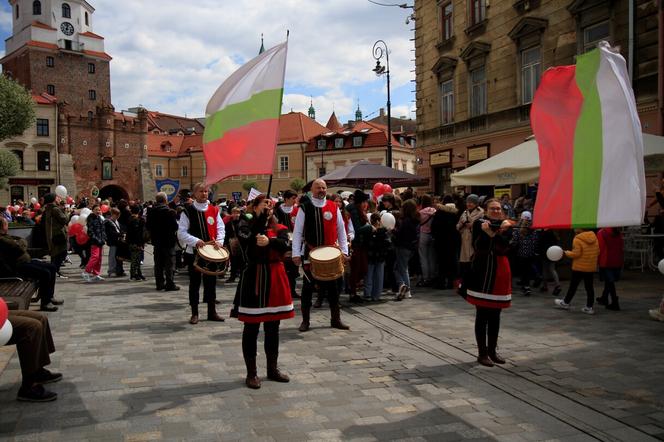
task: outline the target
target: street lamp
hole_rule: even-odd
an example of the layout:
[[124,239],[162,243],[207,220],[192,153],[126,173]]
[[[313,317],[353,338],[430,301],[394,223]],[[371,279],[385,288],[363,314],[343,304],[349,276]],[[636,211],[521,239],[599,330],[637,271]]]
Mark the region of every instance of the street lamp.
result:
[[[373,71],[378,77],[386,73],[387,81],[387,128],[388,132],[387,143],[387,166],[391,168],[393,167],[392,160],[392,142],[391,119],[390,81],[389,52],[387,45],[383,40],[377,40],[373,46],[373,56],[376,61],[376,65]],[[386,60],[386,66],[381,66],[381,60],[385,56]]]

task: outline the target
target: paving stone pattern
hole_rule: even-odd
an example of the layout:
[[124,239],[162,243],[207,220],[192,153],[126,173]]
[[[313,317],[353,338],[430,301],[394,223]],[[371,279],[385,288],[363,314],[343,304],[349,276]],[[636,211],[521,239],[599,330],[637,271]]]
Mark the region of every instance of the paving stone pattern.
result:
[[[349,332],[329,329],[329,313],[325,308],[314,310],[311,332],[298,333],[299,318],[282,322],[280,365],[291,377],[291,383],[280,384],[264,380],[261,390],[248,390],[244,385],[245,369],[241,354],[241,323],[230,318],[224,323],[201,322],[195,326],[188,325],[187,275],[178,275],[179,292],[155,292],[153,281],[135,282],[116,278],[93,284],[82,283],[76,264],[64,268],[70,279],[57,281],[57,296],[67,301],[61,311],[49,314],[58,351],[54,355],[51,369],[65,373],[64,381],[48,386],[60,395],[56,403],[30,404],[15,402],[21,374],[15,355],[0,374],[0,440],[97,441],[194,440],[292,441],[309,440],[433,440],[564,441],[609,440],[640,441],[664,439],[664,354],[661,349],[664,324],[647,320],[647,309],[658,303],[664,279],[653,274],[631,274],[618,285],[624,312],[600,311],[592,318],[579,312],[584,294],[581,288],[571,311],[554,310],[551,295],[515,296],[513,307],[503,313],[500,351],[509,361],[505,367],[486,368],[476,365],[473,329],[474,309],[451,291],[413,290],[413,299],[346,307],[342,317],[353,329]],[[218,284],[222,313],[226,317],[236,284]],[[265,375],[265,357],[259,346],[260,374]],[[146,262],[144,274],[152,275],[151,262]]]

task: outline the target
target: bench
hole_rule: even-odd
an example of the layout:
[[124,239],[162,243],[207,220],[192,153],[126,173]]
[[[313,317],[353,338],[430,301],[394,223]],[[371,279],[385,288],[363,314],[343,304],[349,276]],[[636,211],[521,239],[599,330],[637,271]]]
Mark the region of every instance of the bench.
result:
[[29,309],[30,302],[32,298],[38,291],[38,282],[30,280],[25,280],[18,277],[11,277],[7,278],[0,278],[0,297],[5,300],[10,310],[25,310]]

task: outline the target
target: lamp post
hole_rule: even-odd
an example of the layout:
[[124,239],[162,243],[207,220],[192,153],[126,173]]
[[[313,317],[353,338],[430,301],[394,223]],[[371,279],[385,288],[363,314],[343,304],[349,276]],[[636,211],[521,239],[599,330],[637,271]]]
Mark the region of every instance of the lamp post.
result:
[[[391,119],[390,81],[389,52],[387,45],[383,40],[377,40],[373,46],[373,56],[376,61],[376,65],[373,70],[378,77],[386,73],[387,81],[387,128],[388,132],[387,143],[387,166],[391,168],[393,167],[392,158],[392,142]],[[381,66],[381,60],[385,56],[386,60],[386,66]]]

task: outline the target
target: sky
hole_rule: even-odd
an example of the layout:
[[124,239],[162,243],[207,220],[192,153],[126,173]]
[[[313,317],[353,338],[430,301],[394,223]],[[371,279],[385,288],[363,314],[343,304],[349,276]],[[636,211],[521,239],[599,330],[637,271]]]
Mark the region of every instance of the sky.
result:
[[[375,117],[381,107],[386,107],[386,79],[371,72],[376,63],[372,53],[373,43],[381,38],[388,44],[390,59],[392,116],[415,118],[413,30],[414,22],[404,23],[413,9],[379,6],[365,0],[150,0],[88,0],[96,10],[92,17],[93,31],[105,37],[105,51],[112,56],[111,69],[112,101],[117,111],[141,105],[151,110],[193,117],[203,116],[207,102],[219,85],[239,66],[257,55],[263,33],[266,49],[282,42],[290,30],[283,112],[296,111],[306,113],[312,98],[318,123],[325,124],[333,110],[342,123],[354,118],[358,102],[366,120]],[[0,0],[0,36],[3,41],[12,34],[11,11],[7,0]],[[6,49],[1,45],[0,58]],[[397,3],[388,0],[381,3]]]

